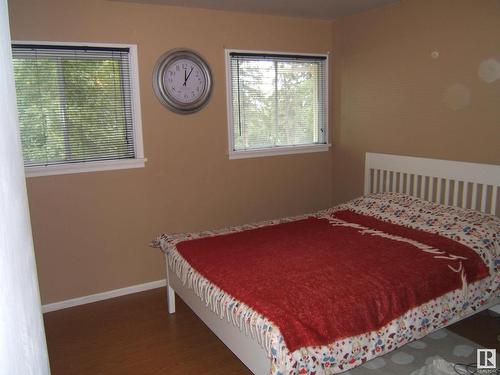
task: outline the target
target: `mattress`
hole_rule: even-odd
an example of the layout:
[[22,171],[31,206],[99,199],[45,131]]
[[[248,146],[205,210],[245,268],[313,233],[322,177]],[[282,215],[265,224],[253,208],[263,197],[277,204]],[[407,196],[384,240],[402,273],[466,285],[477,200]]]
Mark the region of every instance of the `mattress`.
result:
[[[340,373],[399,347],[474,311],[498,295],[500,219],[473,211],[447,207],[395,193],[382,193],[368,196],[313,214],[206,232],[159,236],[153,243],[168,254],[168,262],[183,282],[197,294],[216,313],[255,338],[266,350],[271,360],[271,374],[324,373]],[[280,304],[275,302],[287,297],[287,293],[279,293],[277,283],[291,272],[300,272],[300,266],[319,245],[318,237],[324,238],[321,246],[333,245],[320,251],[342,251],[325,255],[324,268],[331,271],[322,273],[321,261],[312,268],[307,267],[302,280],[298,273],[286,282],[290,285],[291,299]],[[262,259],[279,246],[284,249],[279,256],[287,258],[287,273],[277,277],[273,272],[277,265],[267,261],[258,269],[252,258]],[[392,284],[398,284],[406,269],[408,276],[403,279],[415,279],[409,288],[389,290]],[[347,271],[342,278],[339,264],[350,270],[374,277],[380,282],[370,284],[370,277],[353,277]],[[266,283],[251,278],[252,274],[276,276],[266,291],[260,284]],[[321,295],[318,300],[303,294],[308,290]],[[352,236],[345,240],[338,236],[342,230]],[[343,241],[352,243],[350,248],[338,248]],[[409,298],[396,298],[398,290]],[[238,251],[244,256],[254,255],[248,258],[237,258]],[[293,285],[293,280],[300,280],[300,287]],[[377,268],[384,268],[383,272],[376,276]],[[245,263],[238,271],[238,264],[230,261]],[[427,267],[426,257],[433,259]],[[383,256],[390,267],[384,267]],[[427,289],[438,294],[423,293]],[[390,258],[400,258],[398,264]],[[330,288],[337,282],[340,288]],[[314,306],[306,304],[308,297]],[[363,284],[356,289],[353,284]],[[352,289],[353,293],[342,293]]]

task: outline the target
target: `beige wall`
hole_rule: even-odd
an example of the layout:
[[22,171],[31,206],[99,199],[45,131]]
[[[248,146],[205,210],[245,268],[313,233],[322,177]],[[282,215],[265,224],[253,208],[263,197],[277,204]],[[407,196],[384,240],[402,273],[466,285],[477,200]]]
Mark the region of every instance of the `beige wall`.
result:
[[[158,252],[148,248],[147,244],[156,233],[206,229],[317,210],[361,194],[364,152],[371,151],[500,164],[500,79],[489,84],[478,77],[480,62],[492,58],[500,62],[500,2],[493,0],[406,0],[358,15],[331,22],[106,1],[10,0],[10,12],[13,39],[131,43],[138,43],[145,154],[149,161],[144,169],[33,178],[27,180],[42,298],[47,303],[163,278],[163,262]],[[333,52],[335,73],[333,152],[229,161],[227,157],[226,112],[223,51],[224,47],[305,52]],[[166,50],[183,46],[198,50],[210,62],[215,80],[215,89],[209,105],[197,115],[181,116],[167,111],[156,101],[151,88],[151,71],[158,56]],[[431,56],[433,51],[440,53],[438,59]]]
[[[147,166],[141,169],[31,178],[27,181],[42,299],[44,304],[163,278],[163,260],[158,250],[148,249],[148,243],[157,233],[199,230],[312,211],[329,206],[331,198],[332,164],[331,152],[228,161],[227,150],[224,48],[234,48],[324,53],[332,49],[332,22],[233,13],[97,0],[12,0],[9,4],[13,39],[24,40],[130,43],[138,44],[144,144]],[[176,115],[162,107],[155,98],[151,86],[151,73],[156,60],[166,49],[187,47],[197,50],[208,60],[213,72],[215,83],[213,95],[208,106],[199,113],[188,116]]]
[[[335,22],[335,53],[336,83],[333,185],[333,204],[362,194],[364,152],[378,152],[486,163],[500,164],[500,78],[489,84],[479,78],[478,71],[481,62],[494,57],[500,65],[500,2],[496,0],[405,0],[397,3]],[[431,56],[432,51],[437,51],[440,56],[434,60]]]

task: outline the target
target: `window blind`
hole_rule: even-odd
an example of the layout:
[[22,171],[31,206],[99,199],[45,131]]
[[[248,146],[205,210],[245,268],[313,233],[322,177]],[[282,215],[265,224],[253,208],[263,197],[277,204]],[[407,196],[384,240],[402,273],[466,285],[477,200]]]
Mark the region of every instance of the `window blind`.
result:
[[129,54],[129,48],[111,48],[13,44],[12,51],[21,137],[25,166],[37,166],[118,159],[135,158],[135,152],[133,132],[132,99]]
[[233,151],[237,151],[319,144],[326,144],[327,113],[328,109],[327,100],[327,61],[325,56],[267,54],[238,52],[229,53],[230,68],[232,117]]

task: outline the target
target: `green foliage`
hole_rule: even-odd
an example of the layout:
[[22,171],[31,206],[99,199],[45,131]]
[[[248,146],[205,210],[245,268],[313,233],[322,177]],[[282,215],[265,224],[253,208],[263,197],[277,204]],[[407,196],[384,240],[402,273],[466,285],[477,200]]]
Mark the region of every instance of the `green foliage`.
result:
[[292,145],[309,144],[319,142],[319,112],[320,108],[319,87],[319,80],[320,68],[317,62],[251,61],[240,61],[238,66],[233,67],[233,72],[239,73],[239,88],[237,78],[238,74],[233,74],[233,119],[236,149],[245,149]]
[[133,150],[130,146],[131,140],[130,105],[126,105],[126,97],[124,93],[123,78],[119,60],[109,59],[34,58],[14,58],[14,69],[23,153],[26,165],[38,165],[67,162],[128,157],[133,157]]
[[59,140],[63,138],[60,122],[59,110],[61,106],[57,87],[54,83],[57,79],[57,62],[52,60],[43,60],[37,61],[29,59],[14,59],[14,74],[16,87],[20,128],[25,164],[34,164],[48,160],[64,160],[64,151]]

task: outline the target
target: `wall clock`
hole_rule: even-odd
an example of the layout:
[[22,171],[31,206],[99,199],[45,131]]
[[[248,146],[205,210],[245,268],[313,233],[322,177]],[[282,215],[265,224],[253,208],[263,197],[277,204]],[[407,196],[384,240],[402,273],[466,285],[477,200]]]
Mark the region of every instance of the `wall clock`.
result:
[[186,49],[175,49],[167,52],[158,59],[153,72],[153,85],[154,91],[161,103],[169,109],[177,113],[184,114],[188,114],[196,112],[203,108],[209,100],[212,88],[212,78],[210,68],[203,58],[194,51]]

